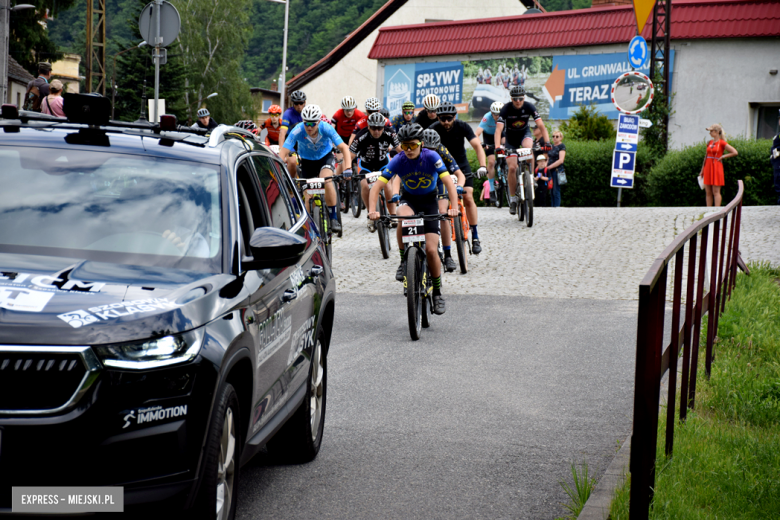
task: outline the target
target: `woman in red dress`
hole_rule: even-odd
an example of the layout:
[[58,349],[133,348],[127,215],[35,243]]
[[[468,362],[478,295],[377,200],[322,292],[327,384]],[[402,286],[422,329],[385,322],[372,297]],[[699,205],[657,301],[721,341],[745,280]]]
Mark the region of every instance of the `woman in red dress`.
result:
[[[721,188],[725,184],[722,160],[731,157],[738,156],[737,151],[723,139],[723,130],[720,124],[714,124],[706,129],[710,134],[712,139],[707,145],[706,154],[702,169],[699,176],[703,178],[703,182],[706,195],[706,206],[713,206],[713,198],[715,206],[720,206],[722,201]],[[729,152],[724,156],[724,151]]]

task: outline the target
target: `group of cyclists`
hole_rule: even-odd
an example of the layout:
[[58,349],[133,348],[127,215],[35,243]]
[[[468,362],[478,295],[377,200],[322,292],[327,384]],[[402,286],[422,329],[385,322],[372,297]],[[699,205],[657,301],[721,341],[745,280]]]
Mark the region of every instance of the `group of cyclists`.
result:
[[[423,98],[423,109],[415,117],[415,105],[409,101],[403,104],[401,113],[391,119],[378,98],[367,98],[364,112],[360,111],[354,98],[346,95],[341,101],[341,108],[329,119],[316,104],[307,104],[306,94],[298,90],[289,95],[292,105],[283,113],[277,104],[269,108],[270,117],[259,128],[251,121],[240,121],[237,125],[259,135],[264,128],[267,132],[265,142],[276,150],[292,176],[306,179],[331,177],[341,174],[346,180],[366,172],[383,172],[370,190],[364,178],[361,182],[361,195],[368,212],[368,228],[372,233],[381,214],[376,210],[380,191],[384,190],[390,215],[402,216],[445,214],[451,217],[458,217],[458,198],[462,197],[472,236],[471,250],[474,255],[482,251],[478,230],[478,214],[473,195],[474,175],[481,178],[487,175],[493,196],[495,173],[493,156],[498,149],[506,153],[511,194],[515,193],[518,148],[532,148],[533,142],[529,121],[533,118],[543,137],[542,144],[549,142],[549,135],[535,107],[526,100],[523,86],[513,86],[510,92],[511,104],[493,103],[475,133],[467,123],[457,119],[457,107],[433,94]],[[457,268],[451,254],[451,237],[448,220],[443,220],[440,231],[439,220],[424,220],[426,254],[433,284],[433,313],[445,313],[445,302],[441,292],[442,267],[438,251],[440,232],[444,258],[444,269],[450,273]],[[333,182],[325,182],[325,200],[333,233],[342,231],[338,218],[337,193]],[[397,280],[403,282],[406,270],[401,228],[394,225],[401,259],[396,275]],[[473,174],[467,158],[466,142],[473,148],[480,166]],[[510,214],[517,214],[517,196],[510,198]],[[479,142],[479,135],[483,136],[484,144]]]

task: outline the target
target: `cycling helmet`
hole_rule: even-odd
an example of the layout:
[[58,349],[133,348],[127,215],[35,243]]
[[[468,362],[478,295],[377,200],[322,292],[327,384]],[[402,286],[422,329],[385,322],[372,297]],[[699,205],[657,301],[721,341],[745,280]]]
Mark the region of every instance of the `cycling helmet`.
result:
[[357,108],[357,104],[355,100],[352,96],[345,96],[341,101],[341,108],[345,110],[352,110]]
[[441,102],[438,96],[434,94],[428,94],[423,100],[423,106],[428,110],[434,111],[438,109],[441,103]]
[[324,114],[322,114],[320,118],[320,120],[328,124],[332,124],[331,119],[327,116]]
[[379,113],[388,119],[390,118],[390,114],[388,109],[384,107],[380,109]]
[[305,106],[301,113],[302,121],[311,122],[320,121],[322,114],[321,108],[317,105],[310,104]]
[[210,116],[210,112],[206,108],[202,108],[197,111],[198,118]]
[[422,126],[416,123],[412,123],[404,126],[399,130],[398,135],[398,139],[403,142],[407,141],[422,140],[423,138],[423,130]]
[[406,111],[415,109],[415,107],[414,103],[410,101],[405,101],[402,106],[402,110],[406,110]]
[[386,123],[386,118],[382,113],[378,112],[374,112],[369,116],[367,120],[370,127],[383,127]]
[[375,97],[371,97],[366,100],[366,102],[365,107],[367,111],[370,111],[375,112],[380,110],[381,108],[381,103],[379,99]]
[[500,113],[500,112],[504,105],[505,104],[499,101],[496,101],[491,104],[490,108],[490,112],[494,114],[496,114]]
[[424,147],[431,149],[437,149],[441,144],[441,139],[439,134],[435,130],[428,128],[423,131],[423,137]]
[[268,109],[269,114],[274,115],[281,115],[282,113],[281,107],[278,105],[273,105]]
[[449,102],[442,102],[437,112],[437,115],[448,115],[457,116],[457,109],[453,103]]
[[258,133],[258,129],[254,122],[250,120],[244,120],[237,122],[234,126],[250,131],[256,135]]
[[293,104],[306,102],[307,99],[305,93],[299,90],[298,90],[291,93],[290,98]]
[[510,91],[510,96],[514,98],[515,97],[524,97],[526,93],[525,94],[525,90],[523,86],[513,86]]

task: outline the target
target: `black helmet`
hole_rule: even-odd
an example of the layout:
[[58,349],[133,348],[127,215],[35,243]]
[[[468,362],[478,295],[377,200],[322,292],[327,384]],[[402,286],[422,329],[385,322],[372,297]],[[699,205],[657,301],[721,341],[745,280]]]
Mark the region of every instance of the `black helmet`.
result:
[[390,113],[388,109],[384,107],[380,109],[379,113],[385,117],[387,119],[391,118],[390,117]]
[[437,149],[441,144],[441,139],[439,134],[434,130],[430,128],[424,130],[423,135],[423,140],[425,148],[433,149]]
[[403,142],[406,141],[423,140],[423,130],[422,126],[416,123],[403,126],[398,133],[398,139]]
[[375,112],[368,116],[367,120],[369,127],[383,127],[386,123],[386,118],[379,112]]
[[449,102],[442,102],[437,112],[437,116],[444,115],[448,115],[457,116],[457,109],[453,103]]
[[510,91],[510,96],[514,98],[515,97],[523,97],[526,95],[525,90],[523,86],[513,86]]
[[293,103],[305,103],[307,99],[306,94],[302,91],[298,90],[291,93],[290,98]]

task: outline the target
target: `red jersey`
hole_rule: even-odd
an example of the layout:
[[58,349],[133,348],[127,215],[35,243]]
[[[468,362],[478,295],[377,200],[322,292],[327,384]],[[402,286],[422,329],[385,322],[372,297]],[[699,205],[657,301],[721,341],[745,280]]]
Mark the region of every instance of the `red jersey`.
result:
[[[355,126],[353,133],[356,134],[361,130],[367,127],[368,125],[367,117],[363,117],[363,118],[359,120]],[[384,126],[394,128],[390,119],[386,119],[386,122]]]
[[278,144],[279,136],[279,132],[281,128],[281,121],[279,122],[279,126],[275,127],[273,126],[271,117],[265,120],[265,121],[260,130],[265,129],[268,131],[266,138],[269,142],[269,144]]
[[333,116],[332,121],[339,136],[345,139],[349,138],[358,122],[367,116],[359,110],[355,109],[352,117],[348,118],[345,115],[343,109],[339,109]]

